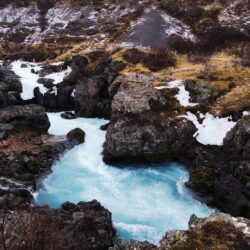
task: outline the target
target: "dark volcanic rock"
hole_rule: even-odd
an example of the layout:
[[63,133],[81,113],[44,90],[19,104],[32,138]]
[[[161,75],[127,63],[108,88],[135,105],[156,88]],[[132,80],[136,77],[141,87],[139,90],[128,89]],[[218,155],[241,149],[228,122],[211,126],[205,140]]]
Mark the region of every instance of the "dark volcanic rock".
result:
[[107,130],[103,153],[105,162],[134,161],[153,162],[166,161],[177,161],[187,165],[190,169],[190,179],[187,185],[193,190],[205,198],[208,203],[236,216],[243,216],[250,217],[250,193],[249,189],[250,183],[249,144],[249,117],[242,118],[232,130],[227,135],[224,141],[224,146],[207,146],[199,144],[193,136],[196,130],[195,126],[192,122],[183,120],[179,118],[171,118],[178,106],[172,95],[167,92],[157,90],[151,86],[136,84],[127,86],[123,84],[119,89],[112,102],[112,112],[110,124]]
[[209,103],[211,101],[212,93],[212,88],[207,83],[201,82],[197,80],[186,80],[185,82],[185,86],[186,90],[190,93],[192,101],[200,103],[205,104]]
[[61,116],[63,119],[72,120],[72,119],[76,119],[77,117],[77,115],[73,112],[68,111],[63,113],[62,112]]
[[85,139],[85,132],[79,128],[75,128],[77,129],[74,129],[69,132],[68,133],[66,137],[68,141],[72,142],[76,142],[80,144],[83,143],[84,143]]
[[145,241],[146,242],[142,242],[131,240],[118,240],[118,242],[113,246],[115,247],[110,247],[109,250],[135,250],[133,249],[140,250],[155,250],[157,249],[156,246],[150,243]]
[[65,64],[63,62],[62,64],[56,65],[44,65],[40,71],[38,72],[39,76],[40,77],[42,78],[46,76],[47,75],[54,73],[59,72],[66,68]]
[[223,146],[224,150],[228,153],[228,156],[233,158],[234,159],[246,160],[250,160],[250,116],[245,116],[237,123],[235,127],[228,132],[224,140]]
[[7,107],[5,106],[18,104],[20,100],[20,94],[22,91],[22,85],[19,79],[19,78],[9,67],[5,66],[0,66],[0,108]]
[[250,143],[250,135],[249,131],[250,125],[250,120],[247,116],[238,121],[235,127],[230,130],[225,137],[223,146],[204,146],[197,144],[192,151],[193,157],[190,164],[192,166],[191,169],[190,179],[188,183],[188,186],[200,194],[208,198],[211,204],[217,206],[223,211],[228,212],[236,216],[241,216],[250,217],[250,193],[249,189],[250,183],[250,165],[249,161]]
[[194,142],[193,135],[196,129],[192,123],[179,120],[174,120],[169,118],[172,112],[175,108],[176,102],[174,98],[157,90],[151,86],[137,84],[132,87],[121,87],[115,96],[112,105],[112,113],[110,125],[109,125],[103,152],[105,161],[117,161],[130,160],[156,162],[166,160],[172,160],[180,158]]
[[70,85],[74,85],[78,82],[77,81],[85,77],[86,73],[85,71],[88,63],[88,59],[85,57],[78,55],[72,57],[71,61],[66,64],[69,64],[71,66],[72,70],[72,71],[69,75],[65,76],[63,80],[63,84]]
[[26,105],[24,106],[11,106],[4,108],[0,110],[0,123],[8,123],[12,125],[16,128],[22,127],[28,129],[32,129],[40,131],[44,131],[46,132],[50,126],[49,120],[47,115],[42,107],[37,105]]
[[[104,250],[109,248],[112,244],[112,239],[114,235],[114,231],[111,219],[111,213],[103,207],[96,201],[89,202],[81,202],[76,205],[68,203],[62,205],[62,207],[57,209],[50,209],[47,207],[33,207],[23,210],[19,210],[6,214],[5,235],[5,240],[7,249],[19,249],[15,247],[22,245],[23,249],[31,249],[30,245],[35,246],[35,249],[40,249],[42,245],[44,249],[73,249]],[[29,240],[25,241],[23,240],[24,234]],[[21,226],[22,231],[18,230]]]
[[38,177],[43,173],[49,171],[51,166],[56,159],[58,159],[59,155],[63,153],[68,146],[67,142],[62,142],[58,143],[51,143],[47,145],[39,145],[31,149],[33,150],[17,151],[10,152],[6,151],[0,151],[0,159],[2,164],[0,170],[0,175],[9,178],[22,181],[29,181],[34,180]]
[[43,95],[40,91],[38,87],[34,89],[35,101],[36,103],[44,107],[47,111],[52,112],[57,111],[59,112],[67,110],[72,110],[74,106],[74,99],[72,95],[74,88],[73,86],[62,86],[58,85],[54,87],[56,89],[51,89]]
[[103,78],[99,77],[92,77],[81,83],[76,85],[75,94],[75,103],[77,114],[78,112],[81,116],[88,117],[105,117],[109,116],[110,112],[111,101],[110,101],[108,93],[108,84]]
[[48,89],[53,87],[54,86],[54,82],[53,84],[54,80],[53,79],[41,78],[39,78],[37,82],[43,85],[44,87],[48,88]]
[[4,124],[0,123],[0,140],[2,140],[6,139],[9,135],[14,129],[14,127],[10,124]]
[[20,81],[18,76],[12,71],[11,70],[9,67],[5,66],[0,66],[0,90],[3,91],[13,91],[21,93],[22,91],[22,85]]

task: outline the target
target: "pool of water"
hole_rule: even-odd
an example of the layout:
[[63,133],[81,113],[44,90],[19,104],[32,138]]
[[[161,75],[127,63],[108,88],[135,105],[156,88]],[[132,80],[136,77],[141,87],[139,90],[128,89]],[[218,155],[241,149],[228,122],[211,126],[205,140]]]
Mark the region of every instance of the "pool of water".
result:
[[45,179],[35,195],[35,204],[47,204],[51,207],[55,208],[60,206],[63,202],[68,201],[76,203],[80,201],[89,201],[95,199],[101,202],[112,214],[113,221],[119,236],[126,239],[145,240],[155,243],[157,243],[168,229],[187,229],[189,217],[194,213],[201,217],[207,216],[214,211],[193,198],[189,190],[185,188],[184,183],[188,178],[188,173],[182,166],[174,163],[170,164],[145,165],[141,166],[133,165],[124,165],[120,168],[105,164],[102,160],[102,146],[105,140],[105,131],[101,131],[99,127],[108,122],[102,119],[89,119],[81,118],[73,120],[65,120],[60,117],[60,113],[48,113],[51,124],[49,132],[55,135],[64,135],[72,129],[79,127],[85,131],[86,135],[86,140],[84,144],[75,147],[64,155],[53,167],[53,172]]

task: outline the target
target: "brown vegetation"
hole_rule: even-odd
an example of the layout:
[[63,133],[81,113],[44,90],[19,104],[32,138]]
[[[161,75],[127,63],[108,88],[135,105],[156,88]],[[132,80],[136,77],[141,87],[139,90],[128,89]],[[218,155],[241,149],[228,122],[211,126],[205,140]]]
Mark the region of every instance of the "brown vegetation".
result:
[[135,48],[127,50],[123,53],[123,59],[129,63],[134,64],[142,63],[140,64],[142,64],[150,70],[154,72],[159,71],[163,69],[168,67],[172,67],[176,65],[176,59],[173,53],[166,49],[161,47],[157,47],[148,52],[146,52]]

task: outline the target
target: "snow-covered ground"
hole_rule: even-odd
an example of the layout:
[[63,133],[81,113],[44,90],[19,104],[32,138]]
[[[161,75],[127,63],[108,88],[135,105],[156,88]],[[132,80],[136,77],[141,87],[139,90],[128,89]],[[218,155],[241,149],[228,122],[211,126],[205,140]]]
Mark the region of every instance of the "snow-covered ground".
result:
[[[21,96],[23,100],[28,100],[33,98],[34,96],[34,88],[39,87],[41,93],[44,94],[46,93],[48,89],[43,86],[44,85],[38,83],[39,75],[36,73],[32,73],[32,69],[36,72],[42,69],[42,65],[41,64],[26,62],[19,60],[18,61],[14,61],[11,65],[12,69],[16,75],[20,76],[20,82],[21,80],[23,90]],[[70,73],[72,69],[69,66],[66,70],[48,75],[43,78],[52,79],[53,79],[55,85],[63,81],[63,78]]]
[[193,136],[197,138],[195,139],[202,144],[207,145],[221,145],[223,144],[223,140],[228,132],[234,127],[236,123],[232,121],[231,121],[230,117],[222,118],[214,117],[212,114],[208,113],[204,114],[206,115],[200,114],[200,118],[204,119],[203,120],[200,124],[197,118],[193,113],[187,111],[187,115],[181,116],[193,122],[196,127],[198,131]]
[[190,96],[189,92],[185,89],[185,87],[182,82],[183,81],[177,80],[173,81],[171,81],[167,83],[167,85],[156,87],[155,88],[159,90],[169,88],[178,88],[179,90],[178,94],[175,96],[178,101],[179,101],[182,106],[186,107],[190,106],[194,106],[198,105],[198,103],[194,103],[190,102]]
[[[202,123],[199,123],[198,118],[192,112],[187,112],[187,115],[178,116],[184,118],[193,122],[197,129],[197,132],[193,135],[199,143],[206,145],[222,145],[225,137],[228,131],[235,126],[235,122],[231,121],[230,117],[222,118],[214,117],[212,114],[208,113],[205,114],[199,113],[200,118],[202,119]],[[190,96],[189,92],[185,88],[182,81],[177,80],[168,82],[165,86],[154,87],[159,90],[169,88],[178,88],[179,90],[178,94],[175,97],[183,107],[194,106],[198,105],[198,103],[194,103],[190,102]],[[248,112],[243,112],[245,116]]]

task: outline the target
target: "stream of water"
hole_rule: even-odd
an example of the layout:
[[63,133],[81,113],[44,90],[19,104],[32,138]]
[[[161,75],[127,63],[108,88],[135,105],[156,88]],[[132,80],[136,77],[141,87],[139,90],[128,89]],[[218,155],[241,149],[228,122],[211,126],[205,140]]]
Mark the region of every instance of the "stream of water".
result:
[[170,164],[145,165],[141,166],[133,165],[124,165],[120,168],[105,164],[102,159],[102,146],[105,140],[105,131],[99,130],[100,126],[108,122],[102,119],[90,119],[80,118],[73,120],[65,120],[60,117],[60,113],[48,113],[51,124],[49,132],[54,135],[64,135],[72,129],[79,127],[85,131],[86,135],[86,140],[84,144],[75,147],[64,155],[53,167],[53,172],[45,179],[35,195],[35,200],[36,204],[47,204],[51,207],[56,208],[66,201],[70,201],[76,203],[80,201],[88,201],[96,199],[112,213],[113,221],[119,236],[126,239],[147,240],[154,243],[158,242],[168,229],[187,229],[189,217],[194,213],[200,217],[204,217],[209,215],[214,211],[202,203],[194,199],[190,191],[184,187],[184,183],[188,178],[188,172],[180,165],[174,163]]

